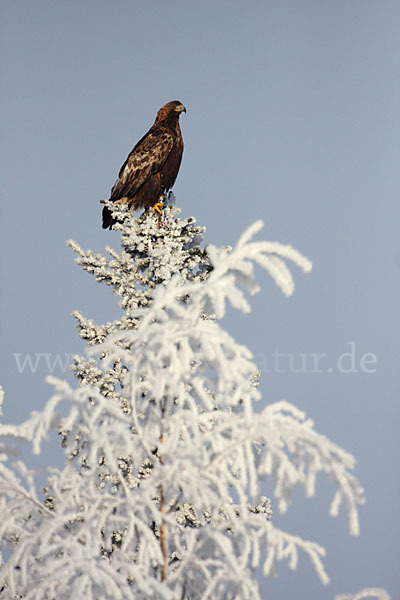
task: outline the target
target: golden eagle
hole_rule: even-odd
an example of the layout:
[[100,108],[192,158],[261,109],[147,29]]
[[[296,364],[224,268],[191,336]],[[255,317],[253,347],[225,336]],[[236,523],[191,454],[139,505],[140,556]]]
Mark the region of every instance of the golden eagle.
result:
[[[154,124],[135,146],[120,169],[119,175],[111,191],[110,200],[117,203],[128,203],[132,210],[153,207],[153,212],[158,211],[161,215],[162,201],[167,191],[173,186],[179,170],[184,146],[179,123],[180,114],[187,111],[180,101],[170,101],[158,111]],[[102,216],[102,228],[111,228],[116,221],[108,208],[104,206]]]

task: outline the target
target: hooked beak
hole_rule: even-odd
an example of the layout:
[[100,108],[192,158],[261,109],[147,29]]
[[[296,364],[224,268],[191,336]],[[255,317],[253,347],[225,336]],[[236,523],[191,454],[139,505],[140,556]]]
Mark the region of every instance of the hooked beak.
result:
[[184,105],[181,104],[175,108],[175,111],[180,112],[178,113],[185,112],[186,114],[186,109]]

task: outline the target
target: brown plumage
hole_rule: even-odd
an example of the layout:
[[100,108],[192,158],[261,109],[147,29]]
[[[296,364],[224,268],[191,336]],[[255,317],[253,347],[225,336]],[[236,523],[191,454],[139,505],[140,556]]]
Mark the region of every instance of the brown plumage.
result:
[[[122,203],[128,203],[132,210],[152,207],[159,201],[160,197],[172,187],[176,179],[180,165],[184,146],[181,131],[179,125],[179,115],[187,110],[179,101],[170,101],[158,111],[154,124],[135,146],[120,169],[119,176],[111,191],[110,201]],[[111,228],[115,222],[108,207],[103,207],[103,228]]]

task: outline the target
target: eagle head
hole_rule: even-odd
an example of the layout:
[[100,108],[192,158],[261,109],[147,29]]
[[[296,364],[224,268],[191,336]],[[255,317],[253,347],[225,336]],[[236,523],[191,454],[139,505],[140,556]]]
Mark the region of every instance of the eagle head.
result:
[[174,107],[174,111],[179,112],[177,113],[185,112],[186,114],[186,109],[184,105],[178,101],[173,101]]
[[180,101],[174,100],[166,104],[158,111],[156,121],[157,122],[165,120],[175,119],[179,117],[182,112],[186,113],[186,109],[184,105]]

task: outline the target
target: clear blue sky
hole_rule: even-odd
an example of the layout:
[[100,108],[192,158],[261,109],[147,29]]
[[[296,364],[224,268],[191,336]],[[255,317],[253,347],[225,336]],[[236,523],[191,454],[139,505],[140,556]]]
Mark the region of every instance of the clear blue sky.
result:
[[[168,100],[180,99],[188,109],[181,119],[186,151],[174,192],[185,216],[194,215],[207,229],[207,241],[221,245],[235,242],[243,228],[261,216],[267,224],[262,237],[291,243],[314,261],[314,271],[309,277],[296,272],[296,295],[287,301],[261,272],[262,292],[253,299],[254,313],[246,317],[231,314],[225,321],[229,332],[252,349],[261,366],[267,366],[262,385],[265,402],[284,398],[305,410],[315,421],[317,429],[353,453],[358,461],[356,473],[366,488],[367,504],[361,508],[361,538],[349,538],[345,513],[335,520],[327,516],[332,486],[320,479],[317,498],[307,502],[299,490],[291,511],[275,520],[282,528],[323,544],[327,549],[326,565],[334,583],[323,589],[305,558],[295,574],[281,564],[277,579],[263,584],[265,598],[323,600],[367,586],[386,586],[394,599],[399,596],[399,385],[399,298],[400,2],[379,0],[163,1],[80,1],[2,0],[0,7],[1,110],[1,216],[2,328],[1,381],[6,389],[5,420],[19,422],[46,402],[51,390],[42,382],[48,370],[42,358],[35,373],[26,369],[20,374],[14,354],[46,353],[54,356],[83,352],[69,313],[76,308],[101,323],[120,314],[115,299],[76,267],[64,241],[71,237],[86,247],[100,252],[107,243],[118,247],[118,233],[101,230],[101,207],[129,150],[152,123],[157,109]],[[326,354],[318,373],[312,371],[312,353]],[[354,371],[348,355],[338,367],[339,356],[353,349],[355,353]],[[361,362],[365,354],[374,354],[377,363]],[[64,377],[59,368],[53,374]]]

